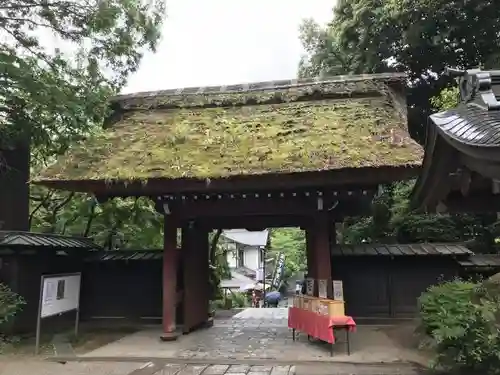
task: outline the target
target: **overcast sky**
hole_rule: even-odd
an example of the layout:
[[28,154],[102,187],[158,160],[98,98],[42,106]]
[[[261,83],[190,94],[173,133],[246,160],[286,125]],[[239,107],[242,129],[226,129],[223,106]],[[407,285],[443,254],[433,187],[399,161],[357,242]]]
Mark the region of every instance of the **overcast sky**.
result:
[[228,0],[167,0],[168,16],[163,29],[163,38],[156,54],[145,54],[138,72],[131,77],[124,93],[159,90],[173,88],[243,83],[248,82],[295,78],[300,57],[303,52],[298,37],[298,28],[302,19],[311,17],[322,24],[331,20],[335,0],[254,0],[247,2]]

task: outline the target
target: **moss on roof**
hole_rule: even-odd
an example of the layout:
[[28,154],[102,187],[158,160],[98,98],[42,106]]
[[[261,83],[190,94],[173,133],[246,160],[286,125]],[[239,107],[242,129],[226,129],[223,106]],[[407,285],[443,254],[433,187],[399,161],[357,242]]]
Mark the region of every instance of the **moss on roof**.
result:
[[226,87],[191,88],[132,94],[117,96],[112,100],[125,110],[152,109],[194,108],[219,107],[225,107],[260,104],[271,104],[310,100],[327,97],[342,97],[378,95],[388,92],[388,85],[392,83],[401,83],[401,76],[390,74],[377,79],[366,79],[362,76],[342,76],[319,82],[311,82],[311,80],[302,80],[293,85],[288,81],[275,81],[244,85],[237,85]]
[[[126,111],[120,120],[109,129],[75,146],[52,166],[45,170],[36,180],[117,180],[194,177],[199,178],[214,178],[235,175],[330,170],[354,167],[401,166],[420,165],[423,153],[422,148],[412,140],[404,130],[406,126],[388,96],[359,97],[304,101],[295,101],[302,94],[289,90],[286,98],[275,101],[277,93],[265,93],[266,100],[248,100],[248,94],[232,95],[232,102],[224,101],[216,102],[190,96],[191,100],[202,100],[197,104],[189,101],[189,106],[177,105],[177,100],[145,97],[131,97],[121,102]],[[243,106],[240,101],[241,95],[247,95]]]

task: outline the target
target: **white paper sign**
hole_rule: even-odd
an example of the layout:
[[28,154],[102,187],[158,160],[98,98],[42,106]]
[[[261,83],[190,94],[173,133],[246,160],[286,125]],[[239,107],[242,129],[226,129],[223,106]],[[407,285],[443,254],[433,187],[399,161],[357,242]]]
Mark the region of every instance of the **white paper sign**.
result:
[[44,296],[43,301],[43,305],[48,305],[52,304],[56,297],[57,287],[57,283],[52,280],[47,280],[44,286],[45,287],[43,295]]
[[343,291],[343,282],[340,280],[334,280],[332,281],[333,287],[333,299],[335,300],[342,301],[344,300]]
[[79,307],[80,292],[81,274],[73,274],[67,275],[42,276],[42,293],[40,315],[41,318],[57,315],[66,312],[78,309]]
[[321,298],[327,298],[327,284],[328,280],[324,279],[320,279],[319,281],[318,279],[318,296]]

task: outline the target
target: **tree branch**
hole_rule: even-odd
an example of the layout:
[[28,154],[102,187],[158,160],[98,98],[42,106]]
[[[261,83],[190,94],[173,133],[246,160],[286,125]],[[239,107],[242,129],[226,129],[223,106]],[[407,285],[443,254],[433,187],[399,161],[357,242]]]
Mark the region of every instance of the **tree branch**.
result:
[[45,206],[45,205],[52,196],[54,192],[55,191],[49,191],[46,196],[40,199],[39,202],[40,202],[31,212],[29,216],[28,225],[28,226],[31,230],[32,222],[32,221],[36,212],[38,212],[41,208]]
[[88,218],[85,228],[83,234],[82,232],[83,237],[88,237],[89,235],[92,224],[93,221],[96,216],[95,212],[96,210],[97,205],[96,204],[92,204],[89,217]]

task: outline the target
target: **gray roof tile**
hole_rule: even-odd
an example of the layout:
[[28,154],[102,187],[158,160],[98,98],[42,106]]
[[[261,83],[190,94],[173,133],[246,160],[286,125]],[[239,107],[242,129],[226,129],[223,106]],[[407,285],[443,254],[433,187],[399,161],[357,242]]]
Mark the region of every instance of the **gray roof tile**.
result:
[[421,244],[389,244],[391,245],[375,244],[347,245],[336,245],[332,247],[331,252],[333,256],[422,256],[435,255],[448,256],[474,254],[462,244],[441,244],[423,243]]

